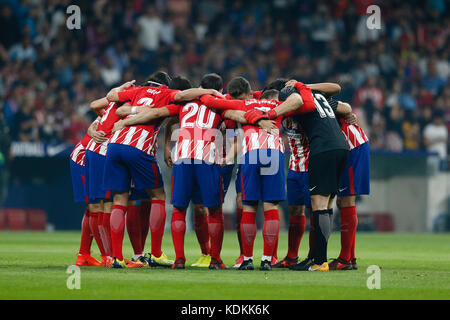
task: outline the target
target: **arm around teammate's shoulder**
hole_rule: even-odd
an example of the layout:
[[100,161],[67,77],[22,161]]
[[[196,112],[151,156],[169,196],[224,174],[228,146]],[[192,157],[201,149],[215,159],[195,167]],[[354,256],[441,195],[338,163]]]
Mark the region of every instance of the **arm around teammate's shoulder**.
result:
[[119,92],[121,92],[133,86],[135,82],[135,80],[133,80],[131,81],[125,82],[125,83],[118,87],[111,89],[106,96],[106,98],[108,101],[115,102],[120,102],[121,100],[119,96]]
[[168,116],[170,115],[170,110],[166,107],[159,108],[146,108],[136,114],[132,117],[121,120],[115,123],[113,131],[117,131],[121,129],[126,126],[130,126],[142,124],[145,124],[155,119]]
[[336,113],[340,115],[344,116],[348,115],[352,113],[352,109],[349,103],[344,102],[340,101],[338,101],[337,104]]
[[242,124],[246,124],[248,123],[246,119],[245,118],[245,112],[240,110],[227,110],[223,113],[223,117],[227,119],[232,120],[238,123]]
[[328,83],[323,83],[307,84],[306,86],[312,90],[315,90],[320,91],[326,95],[327,96],[333,96],[340,93],[341,89],[340,85],[336,83],[330,83],[326,82]]
[[222,96],[222,94],[218,91],[213,89],[195,88],[191,88],[185,90],[179,91],[175,94],[174,99],[175,102],[190,101],[194,100],[204,95]]
[[98,99],[91,102],[90,105],[91,110],[93,110],[98,116],[102,116],[105,108],[108,106],[109,101],[108,101],[105,96],[104,98]]
[[282,103],[275,108],[270,111],[270,119],[273,119],[277,117],[297,111],[299,108],[303,106],[303,100],[300,94],[298,93],[293,93]]
[[101,119],[100,117],[97,117],[90,125],[88,128],[87,132],[88,136],[92,138],[94,133],[98,130],[97,129],[99,123]]

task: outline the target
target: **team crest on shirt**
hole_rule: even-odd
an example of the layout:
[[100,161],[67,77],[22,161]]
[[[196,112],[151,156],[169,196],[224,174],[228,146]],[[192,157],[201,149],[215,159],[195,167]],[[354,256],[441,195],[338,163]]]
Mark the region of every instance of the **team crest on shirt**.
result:
[[287,135],[291,138],[294,139],[300,139],[304,136],[303,135],[300,131],[300,126],[299,126],[297,121],[292,120],[292,118],[290,117],[288,117],[283,120],[283,125]]

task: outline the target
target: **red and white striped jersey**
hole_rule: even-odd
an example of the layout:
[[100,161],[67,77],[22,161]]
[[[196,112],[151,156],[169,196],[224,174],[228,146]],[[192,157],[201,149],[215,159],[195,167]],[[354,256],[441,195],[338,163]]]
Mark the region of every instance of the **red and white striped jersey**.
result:
[[[243,154],[247,153],[248,151],[262,149],[274,149],[284,153],[284,144],[280,132],[282,117],[277,117],[274,121],[278,129],[269,132],[253,125],[246,125],[242,126],[244,133],[243,142]],[[241,110],[246,111],[253,109],[257,109],[266,112],[277,107],[281,102],[274,100],[258,100],[252,99],[252,100],[243,100],[244,105]]]
[[[114,102],[110,102],[98,124],[97,131],[103,131],[106,135],[107,138],[111,137],[113,127],[115,123],[121,119],[120,117],[116,115],[116,111],[120,104]],[[105,143],[100,144],[96,143],[92,138],[86,149],[100,154],[104,156],[106,155],[108,141],[103,142]]]
[[272,149],[277,150],[284,153],[284,144],[281,137],[279,129],[275,130],[272,132],[268,132],[260,128],[250,125],[244,125],[243,128],[244,133],[242,146],[244,155],[248,152],[253,150],[266,149]]
[[86,134],[83,138],[74,148],[70,156],[70,159],[79,165],[85,166],[85,151],[90,141],[92,140],[91,137]]
[[[243,141],[242,145],[243,147],[243,154],[247,153],[248,151],[262,149],[273,149],[284,152],[284,146],[280,132],[281,122],[283,118],[282,116],[275,119],[275,124],[278,129],[272,132],[268,132],[260,128],[253,125],[242,125],[243,133],[243,138],[241,134]],[[235,110],[248,111],[252,109],[257,109],[266,112],[277,107],[282,102],[275,100],[268,100],[264,99],[260,100],[253,99],[247,100],[237,100],[219,99],[209,96],[204,96],[202,99],[208,107],[221,110]]]
[[108,143],[115,143],[132,146],[152,156],[156,156],[157,146],[157,135],[159,131],[162,120],[155,126],[155,130],[146,130],[139,126],[134,126],[126,127],[119,131],[116,131],[110,139]]
[[195,100],[184,105],[180,105],[174,104],[167,106],[172,116],[178,114],[179,120],[179,128],[177,142],[172,152],[172,159],[175,162],[181,159],[193,159],[202,160],[211,163],[220,163],[222,157],[223,139],[223,135],[218,129],[223,120],[221,115],[208,108],[199,100]]
[[286,117],[288,118],[284,118],[282,124],[288,138],[290,150],[290,154],[289,169],[298,172],[303,172],[308,171],[309,157],[309,142],[305,133],[298,122],[291,117]]
[[92,151],[104,156],[106,155],[108,140],[100,144],[97,143],[92,139],[88,145],[86,149],[90,151]]
[[341,129],[345,137],[350,150],[351,150],[369,141],[369,140],[363,129],[356,124],[349,124],[344,121],[344,119],[339,119],[340,125],[341,125]]
[[[157,146],[157,136],[164,118],[160,118],[151,121],[145,124],[125,127],[121,130],[114,133],[108,143],[117,143],[132,146],[152,156],[156,156]],[[153,108],[159,108],[168,105],[173,99],[178,90],[172,90],[165,87],[151,87],[146,86],[142,87],[137,87],[132,89],[119,92],[119,100],[124,103],[129,101],[132,106],[147,106],[154,105]],[[133,115],[127,116],[132,118]]]

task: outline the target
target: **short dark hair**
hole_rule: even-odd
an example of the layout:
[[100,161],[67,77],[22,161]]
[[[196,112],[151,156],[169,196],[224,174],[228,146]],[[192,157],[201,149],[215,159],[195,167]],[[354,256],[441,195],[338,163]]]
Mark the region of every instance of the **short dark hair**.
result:
[[249,81],[242,77],[234,77],[228,84],[227,90],[231,97],[237,97],[243,94],[247,94],[251,93],[251,87]]
[[221,76],[215,73],[212,73],[204,75],[201,81],[200,86],[205,89],[210,89],[221,90],[223,87],[223,81]]
[[267,100],[276,99],[278,97],[279,91],[275,89],[270,89],[263,91],[260,97],[262,99],[269,99]]
[[278,78],[267,85],[263,90],[263,92],[268,90],[275,89],[279,91],[281,91],[285,86],[285,85],[288,81],[288,79],[282,78]]
[[175,76],[172,80],[170,85],[169,87],[170,89],[179,90],[184,90],[189,89],[193,87],[190,81],[186,77],[180,76]]
[[292,86],[287,86],[289,87],[284,87],[279,93],[278,97],[279,101],[285,101],[291,94],[295,93],[299,93],[299,92],[296,88]]
[[156,71],[146,78],[143,85],[146,86],[158,86],[158,84],[163,85],[170,86],[172,80],[168,73],[164,71]]

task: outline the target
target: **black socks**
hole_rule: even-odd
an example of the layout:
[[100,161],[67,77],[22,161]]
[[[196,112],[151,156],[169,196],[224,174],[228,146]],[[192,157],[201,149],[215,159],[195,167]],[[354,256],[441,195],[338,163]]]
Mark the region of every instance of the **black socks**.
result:
[[332,208],[331,210],[317,210],[312,212],[313,216],[314,230],[314,249],[313,256],[315,264],[321,264],[327,261],[327,245],[328,241],[331,231],[331,218],[330,211],[332,212]]

